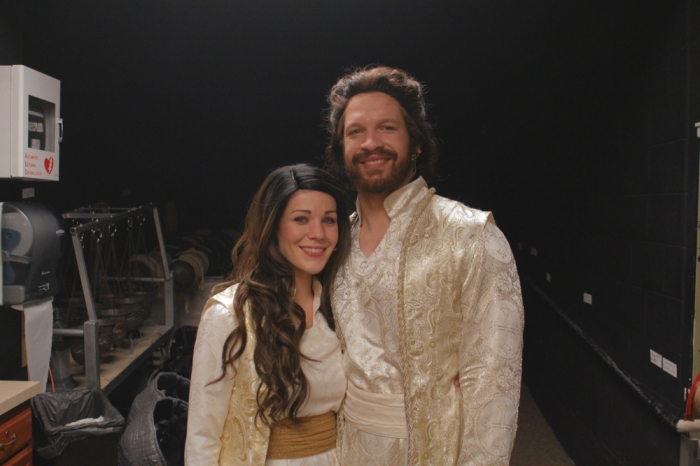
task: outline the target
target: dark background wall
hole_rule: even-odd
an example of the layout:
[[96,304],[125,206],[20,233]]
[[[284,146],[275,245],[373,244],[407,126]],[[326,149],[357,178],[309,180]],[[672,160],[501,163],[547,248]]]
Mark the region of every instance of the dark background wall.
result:
[[[514,211],[514,236],[523,246],[517,255],[526,287],[527,328],[525,378],[538,398],[546,400],[544,409],[574,459],[585,459],[582,464],[678,464],[678,435],[668,428],[683,414],[685,394],[692,377],[692,345],[695,302],[696,237],[698,174],[698,144],[693,123],[700,120],[698,65],[700,58],[697,26],[700,22],[698,2],[685,2],[659,10],[642,35],[620,31],[608,37],[606,62],[588,61],[600,81],[589,79],[591,91],[585,105],[576,105],[563,123],[548,126],[559,131],[546,154],[555,154],[551,172],[544,169],[545,162],[521,165],[522,180],[539,180],[534,183],[516,183],[519,205]],[[676,378],[650,362],[650,349],[677,365]],[[592,305],[583,302],[583,293],[592,294]],[[636,393],[639,400],[630,400],[629,393]]]
[[[177,209],[179,230],[238,228],[255,189],[272,167],[303,161],[320,163],[326,139],[321,118],[327,91],[346,68],[373,63],[403,67],[429,86],[428,98],[442,152],[438,193],[493,212],[518,255],[526,302],[525,380],[576,464],[678,464],[679,437],[670,425],[682,412],[685,391],[691,379],[698,178],[698,145],[692,124],[700,119],[698,0],[636,1],[474,0],[465,2],[401,0],[339,2],[227,1],[128,1],[118,2],[11,0],[0,5],[0,64],[21,63],[61,80],[65,138],[61,148],[61,180],[58,184],[0,181],[2,199],[17,200],[23,187],[35,186],[38,200],[64,210],[102,201],[118,206],[171,201]],[[650,363],[650,348],[678,365],[676,378]],[[593,305],[582,303],[583,292],[592,294]]]

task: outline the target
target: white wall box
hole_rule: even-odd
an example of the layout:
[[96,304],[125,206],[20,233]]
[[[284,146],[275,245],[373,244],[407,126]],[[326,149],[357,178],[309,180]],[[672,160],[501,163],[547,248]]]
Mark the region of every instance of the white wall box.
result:
[[59,144],[62,137],[63,125],[60,116],[60,81],[22,65],[0,66],[0,178],[59,181]]

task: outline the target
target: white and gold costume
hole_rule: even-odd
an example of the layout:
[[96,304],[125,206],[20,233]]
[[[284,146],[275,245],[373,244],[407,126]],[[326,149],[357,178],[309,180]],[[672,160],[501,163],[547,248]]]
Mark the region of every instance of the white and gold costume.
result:
[[[515,434],[520,391],[523,317],[521,290],[513,256],[506,240],[489,214],[432,194],[422,177],[388,196],[384,204],[392,223],[373,254],[366,258],[359,248],[360,206],[353,231],[353,251],[336,278],[333,301],[337,330],[345,350],[344,363],[349,392],[339,417],[339,443],[341,462],[346,465],[508,465]],[[452,384],[458,373],[461,391]]]
[[[256,394],[260,382],[252,359],[256,341],[249,308],[245,310],[248,343],[241,357],[235,363],[235,377],[230,365],[223,380],[211,384],[207,383],[221,375],[222,350],[226,339],[237,324],[232,308],[236,288],[235,284],[211,298],[204,308],[195,345],[190,393],[185,459],[187,466],[238,465],[293,466],[318,466],[339,465],[335,450],[304,458],[284,460],[266,460],[270,429],[259,420],[255,426],[255,415],[258,409]],[[321,291],[321,284],[314,279],[314,323],[303,335],[300,346],[302,353],[315,361],[301,359],[301,367],[310,385],[308,401],[298,412],[299,417],[312,416],[338,410],[346,390],[346,379],[343,373],[340,343],[319,310]]]

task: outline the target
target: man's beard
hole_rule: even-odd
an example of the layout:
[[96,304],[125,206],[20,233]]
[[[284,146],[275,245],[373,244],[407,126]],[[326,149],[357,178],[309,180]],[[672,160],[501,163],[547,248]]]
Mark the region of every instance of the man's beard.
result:
[[[352,161],[345,164],[345,172],[359,193],[374,194],[389,194],[400,188],[403,184],[412,175],[413,169],[409,156],[400,161],[395,151],[384,149],[378,149],[368,153],[360,153],[353,156]],[[396,161],[393,170],[384,178],[365,178],[360,172],[358,165],[365,158],[375,154],[389,156],[391,160]]]

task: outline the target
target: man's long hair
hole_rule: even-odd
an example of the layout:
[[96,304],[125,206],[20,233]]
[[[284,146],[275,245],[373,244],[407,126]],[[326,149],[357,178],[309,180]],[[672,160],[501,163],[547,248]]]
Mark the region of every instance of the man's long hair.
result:
[[326,168],[336,176],[349,184],[349,180],[345,172],[344,151],[344,113],[349,100],[359,94],[373,92],[382,92],[399,101],[409,135],[410,141],[409,154],[415,154],[417,147],[422,150],[416,161],[417,174],[431,182],[435,174],[437,159],[437,140],[433,133],[432,125],[428,122],[424,97],[425,90],[421,83],[401,69],[379,66],[370,66],[356,69],[341,77],[331,90],[328,96],[329,107],[327,110],[326,121],[329,140],[326,150]]
[[234,300],[234,310],[238,325],[227,338],[222,351],[222,375],[217,381],[222,379],[228,367],[243,355],[248,337],[246,330],[244,308],[249,307],[255,331],[256,344],[254,354],[255,369],[261,382],[257,394],[258,410],[256,416],[267,426],[284,418],[294,419],[309,395],[309,384],[300,366],[301,359],[305,357],[298,348],[307,323],[304,310],[292,300],[295,288],[293,267],[281,253],[278,242],[279,223],[290,198],[298,190],[313,190],[331,195],[337,201],[338,243],[327,264],[317,277],[323,286],[320,309],[331,329],[335,328],[330,299],[334,279],[340,265],[350,250],[350,231],[346,192],[328,172],[310,165],[301,164],[275,169],[265,180],[250,205],[242,235],[232,251],[233,271],[228,281],[214,288],[212,295],[236,283],[238,287]]

